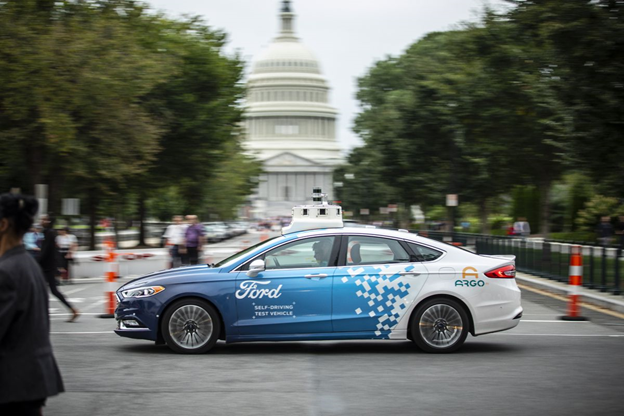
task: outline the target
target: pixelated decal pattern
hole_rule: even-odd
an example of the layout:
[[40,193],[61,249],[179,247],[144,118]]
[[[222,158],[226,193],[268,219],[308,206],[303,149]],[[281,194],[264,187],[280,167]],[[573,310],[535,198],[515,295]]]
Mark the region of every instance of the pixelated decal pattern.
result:
[[415,268],[412,264],[398,268],[390,265],[376,266],[362,266],[352,267],[347,270],[350,277],[342,277],[342,283],[348,283],[351,279],[358,288],[356,295],[364,300],[355,311],[357,315],[366,314],[372,318],[378,316],[375,335],[381,338],[388,338],[390,334],[386,333],[382,335],[382,331],[391,331],[398,323],[407,310],[406,299],[409,293],[410,284],[405,282],[404,276],[400,275],[401,272],[410,271]]

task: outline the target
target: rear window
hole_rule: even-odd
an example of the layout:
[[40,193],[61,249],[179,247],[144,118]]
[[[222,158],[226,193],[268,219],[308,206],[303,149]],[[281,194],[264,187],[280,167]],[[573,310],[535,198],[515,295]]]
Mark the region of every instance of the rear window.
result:
[[442,256],[443,252],[427,247],[418,244],[412,243],[408,243],[409,246],[414,253],[417,257],[419,261],[423,261],[423,262],[435,260],[441,256]]

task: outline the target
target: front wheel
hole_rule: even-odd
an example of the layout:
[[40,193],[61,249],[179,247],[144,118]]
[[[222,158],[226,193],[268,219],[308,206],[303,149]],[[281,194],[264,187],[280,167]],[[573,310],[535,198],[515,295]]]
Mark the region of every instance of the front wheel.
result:
[[411,326],[412,337],[417,346],[426,352],[437,353],[446,353],[455,351],[462,346],[467,336],[469,323],[467,314],[462,306],[458,303],[450,299],[432,299],[419,306],[417,310]]
[[211,349],[216,343],[220,333],[221,327],[219,316],[213,307],[205,301],[194,299],[183,299],[174,303],[166,312],[163,317],[161,327],[162,333],[166,343],[172,350],[178,353],[193,354],[205,353]]

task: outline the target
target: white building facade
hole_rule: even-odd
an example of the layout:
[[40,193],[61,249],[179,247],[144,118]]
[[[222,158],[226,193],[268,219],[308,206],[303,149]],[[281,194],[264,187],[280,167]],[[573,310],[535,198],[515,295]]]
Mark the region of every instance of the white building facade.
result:
[[336,123],[337,111],[329,105],[329,85],[321,73],[320,66],[313,53],[300,42],[294,31],[294,16],[289,1],[283,1],[280,15],[281,31],[266,50],[256,58],[249,77],[244,126],[246,131],[245,148],[248,153],[263,162],[264,174],[260,176],[256,194],[252,196],[254,217],[264,218],[290,214],[292,206],[309,202],[313,186],[321,187],[331,201],[333,197],[333,186],[332,173],[335,167],[342,163],[341,150],[336,140]]

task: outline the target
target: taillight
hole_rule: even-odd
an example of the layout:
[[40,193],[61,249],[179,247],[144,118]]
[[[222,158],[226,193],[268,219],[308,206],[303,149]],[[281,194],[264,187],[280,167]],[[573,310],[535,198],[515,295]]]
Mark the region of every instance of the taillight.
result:
[[485,272],[485,276],[492,278],[515,278],[516,272],[515,265],[511,264]]

